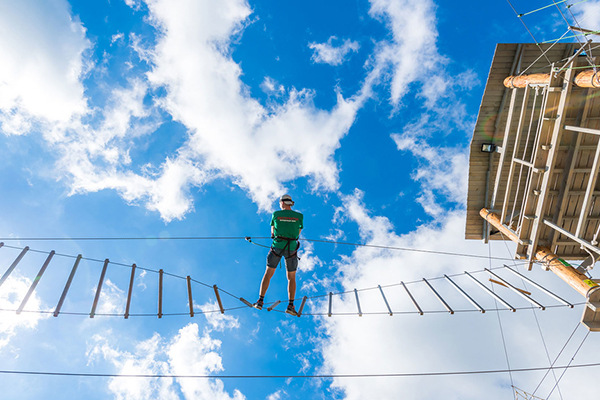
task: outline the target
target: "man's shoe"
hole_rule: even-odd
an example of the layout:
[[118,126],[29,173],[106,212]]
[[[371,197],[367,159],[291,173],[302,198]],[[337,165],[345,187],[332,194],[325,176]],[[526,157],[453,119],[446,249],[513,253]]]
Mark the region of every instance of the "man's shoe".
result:
[[259,300],[260,301],[255,302],[253,305],[253,307],[259,310],[262,310],[264,304],[263,302]]
[[293,305],[288,305],[288,306],[285,312],[293,316],[298,316],[298,315]]

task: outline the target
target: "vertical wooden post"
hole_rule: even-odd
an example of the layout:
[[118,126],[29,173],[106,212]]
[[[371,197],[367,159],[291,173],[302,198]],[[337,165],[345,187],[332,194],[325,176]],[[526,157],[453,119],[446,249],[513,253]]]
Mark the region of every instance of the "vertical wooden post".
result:
[[307,296],[304,296],[301,303],[300,307],[298,311],[298,317],[300,317],[302,315],[303,309],[305,305],[307,298]]
[[220,296],[217,285],[215,284],[213,287],[217,300],[220,310],[221,314],[224,314],[224,309]]
[[52,250],[47,258],[44,263],[30,287],[27,293],[21,303],[16,313],[20,314],[31,296],[45,271],[47,267],[54,255],[56,251]]
[[158,303],[158,318],[162,318],[163,315],[162,310],[162,305],[163,285],[163,269],[159,269],[159,282]]
[[82,257],[81,253],[77,257],[73,267],[67,281],[61,296],[53,314],[54,318],[58,316],[62,307],[67,294],[75,274]]
[[103,283],[109,262],[109,259],[105,259],[103,267],[100,278],[98,284],[94,300],[90,314],[90,318],[94,318],[101,291]]
[[125,319],[128,319],[130,314],[130,307],[132,295],[133,286],[134,282],[136,266],[135,262],[133,265],[132,263],[132,269],[130,279],[126,304],[126,308],[124,316]]
[[191,278],[192,277],[188,276],[186,278],[187,283],[188,301],[189,305],[190,317],[194,317],[193,299],[192,294],[191,282]]

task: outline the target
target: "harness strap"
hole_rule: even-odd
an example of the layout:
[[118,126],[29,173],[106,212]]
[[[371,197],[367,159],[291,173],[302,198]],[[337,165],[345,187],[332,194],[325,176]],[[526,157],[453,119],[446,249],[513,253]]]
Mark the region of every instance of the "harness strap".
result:
[[277,256],[281,257],[285,251],[285,250],[290,248],[290,244],[292,241],[296,241],[297,245],[296,249],[289,257],[295,256],[297,253],[300,246],[300,241],[299,243],[298,238],[290,238],[279,236],[274,237],[277,239],[286,240],[287,242],[285,246],[281,249],[281,253],[278,254],[274,247],[272,245],[271,248],[277,255]]

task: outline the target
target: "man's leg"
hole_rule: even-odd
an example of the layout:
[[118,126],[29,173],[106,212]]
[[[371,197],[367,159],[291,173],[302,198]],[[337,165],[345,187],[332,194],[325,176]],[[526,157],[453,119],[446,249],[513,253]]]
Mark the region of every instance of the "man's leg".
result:
[[295,297],[296,289],[296,271],[289,271],[287,272],[288,284],[288,291],[290,303],[293,304],[293,301]]
[[267,265],[266,270],[261,282],[260,292],[259,294],[262,299],[265,295],[269,286],[271,278],[272,278],[276,270],[276,268],[272,268],[268,266]]

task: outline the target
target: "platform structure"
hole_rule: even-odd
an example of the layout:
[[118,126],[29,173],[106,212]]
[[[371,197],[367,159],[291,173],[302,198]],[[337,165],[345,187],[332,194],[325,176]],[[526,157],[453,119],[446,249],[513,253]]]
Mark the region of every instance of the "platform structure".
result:
[[[571,43],[559,44],[498,44],[493,58],[470,149],[468,198],[465,237],[469,239],[496,240],[511,240],[516,243],[515,258],[529,261],[529,270],[536,261],[558,275],[587,299],[588,305],[583,321],[589,329],[600,331],[600,285],[586,275],[600,257],[598,242],[600,231],[600,92],[600,71],[587,43],[583,45]],[[585,260],[582,267],[575,269],[566,260]]]

